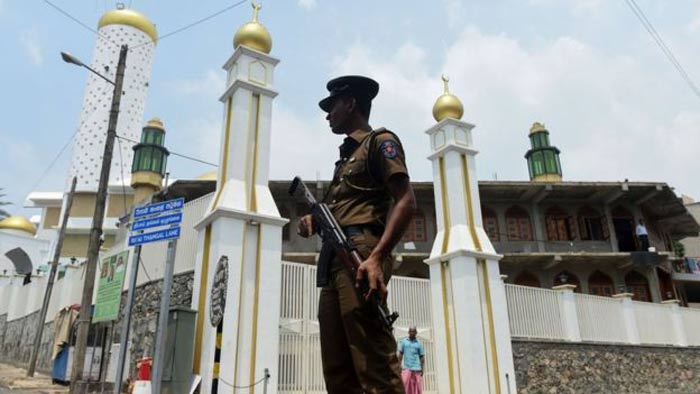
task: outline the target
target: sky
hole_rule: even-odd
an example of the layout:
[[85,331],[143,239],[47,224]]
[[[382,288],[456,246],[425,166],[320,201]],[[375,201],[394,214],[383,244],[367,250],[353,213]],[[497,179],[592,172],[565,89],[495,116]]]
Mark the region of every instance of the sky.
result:
[[[427,130],[435,124],[431,107],[442,91],[442,73],[450,77],[450,90],[462,100],[465,110],[463,120],[476,125],[473,132],[479,180],[527,180],[528,174],[524,153],[529,149],[528,130],[534,121],[543,122],[550,132],[550,141],[561,150],[564,181],[658,181],[670,183],[677,193],[700,198],[698,171],[700,98],[695,95],[641,25],[624,0],[493,0],[377,1],[263,0],[260,20],[270,32],[273,40],[271,55],[281,60],[275,71],[275,88],[279,93],[273,107],[270,177],[275,180],[290,179],[297,174],[309,179],[329,179],[341,139],[331,134],[317,102],[326,95],[325,83],[336,75],[365,74],[380,82],[380,92],[372,107],[371,126],[393,129],[404,143],[411,178],[424,181],[432,178]],[[61,191],[68,175],[72,136],[78,124],[87,73],[60,61],[59,51],[68,51],[89,63],[97,37],[43,1],[0,0],[0,65],[0,186],[9,212],[30,216],[40,212],[22,207],[30,191]],[[218,99],[225,89],[225,73],[221,67],[233,52],[232,38],[239,26],[251,19],[252,8],[248,2],[158,42],[155,52],[143,122],[157,116],[166,123],[166,146],[174,152],[217,162],[224,109]],[[693,80],[700,84],[695,66],[699,63],[700,9],[695,1],[676,0],[670,2],[636,1]],[[130,7],[149,16],[162,36],[237,2],[233,1],[131,0]],[[77,19],[94,28],[101,15],[117,3],[103,0],[50,0]],[[168,168],[171,178],[193,178],[216,168],[171,155]]]

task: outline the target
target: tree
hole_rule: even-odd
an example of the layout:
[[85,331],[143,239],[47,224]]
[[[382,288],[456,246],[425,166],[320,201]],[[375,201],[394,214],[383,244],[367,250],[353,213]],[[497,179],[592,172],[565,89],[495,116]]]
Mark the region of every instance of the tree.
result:
[[6,195],[6,194],[2,192],[3,188],[0,188],[0,219],[6,218],[7,217],[11,215],[8,212],[1,208],[3,206],[12,204],[11,202],[3,201],[3,197],[7,196]]

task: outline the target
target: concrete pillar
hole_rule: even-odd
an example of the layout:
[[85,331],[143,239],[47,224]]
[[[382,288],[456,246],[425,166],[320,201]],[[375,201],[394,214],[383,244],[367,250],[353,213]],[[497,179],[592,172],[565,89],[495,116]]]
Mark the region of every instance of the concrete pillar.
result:
[[609,242],[611,243],[612,251],[615,252],[619,252],[619,248],[618,241],[615,230],[614,224],[610,207],[608,204],[604,204],[604,212],[609,232]]
[[565,339],[572,342],[581,342],[581,337],[578,320],[574,290],[577,286],[566,284],[553,287],[552,289],[558,292],[562,302],[559,303],[560,307],[560,314],[564,320]]
[[546,235],[544,230],[543,221],[538,204],[534,202],[531,206],[531,222],[534,227],[534,235],[537,245],[537,252],[546,252],[546,247],[545,243]]
[[263,378],[268,370],[272,378],[267,388],[267,394],[276,394],[279,356],[279,315],[281,288],[282,227],[287,223],[287,219],[281,218],[268,186],[269,177],[272,101],[277,94],[273,84],[274,68],[279,61],[266,54],[239,45],[224,66],[228,73],[227,84],[220,100],[224,103],[224,117],[218,171],[217,189],[207,212],[195,228],[200,233],[192,301],[192,307],[198,311],[195,340],[193,372],[202,377],[201,392],[211,392],[213,386],[218,385],[219,394],[233,394],[233,386],[247,386]]
[[471,130],[475,126],[447,117],[427,131],[433,153],[429,158],[433,163],[435,203],[438,231],[430,257],[426,262],[430,267],[431,293],[435,339],[435,359],[439,393],[516,393],[516,387],[505,291],[499,268],[500,259],[483,228],[475,164],[476,151],[472,144]]
[[671,316],[672,328],[674,333],[675,341],[676,346],[688,347],[688,342],[687,335],[683,323],[681,313],[679,305],[679,300],[674,299],[661,302],[668,306],[671,310]]
[[634,306],[632,302],[633,293],[624,293],[614,294],[613,298],[620,300],[622,307],[622,311],[626,333],[626,342],[630,344],[640,344],[640,338],[635,316],[634,311]]

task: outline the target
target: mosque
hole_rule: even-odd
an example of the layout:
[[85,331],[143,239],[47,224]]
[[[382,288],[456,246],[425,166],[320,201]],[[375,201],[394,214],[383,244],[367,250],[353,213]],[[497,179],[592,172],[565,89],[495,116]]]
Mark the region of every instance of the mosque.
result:
[[[640,319],[630,326],[632,299],[643,308],[690,306],[700,303],[700,278],[675,275],[681,261],[675,241],[698,234],[700,227],[666,182],[565,182],[560,154],[544,124],[535,121],[526,134],[531,146],[524,154],[530,181],[476,181],[476,151],[472,135],[475,126],[463,121],[464,107],[443,76],[443,94],[438,96],[431,112],[437,123],[426,132],[432,149],[433,182],[414,182],[419,208],[396,253],[393,305],[403,307],[396,335],[418,321],[422,339],[431,351],[426,378],[426,392],[515,392],[537,380],[523,380],[525,366],[519,363],[520,339],[553,341],[700,346],[700,338],[689,332],[700,320],[693,314],[685,327],[674,317],[648,337]],[[199,310],[193,329],[191,372],[202,377],[201,392],[225,391],[258,379],[265,371],[273,376],[273,392],[323,392],[318,366],[318,329],[313,312],[316,289],[308,285],[321,246],[316,239],[302,239],[293,231],[306,208],[287,194],[289,181],[269,180],[271,121],[275,91],[273,75],[279,60],[271,56],[272,36],[259,20],[260,7],[254,5],[253,19],[235,32],[232,55],[224,65],[227,76],[220,101],[224,105],[218,170],[195,179],[163,180],[167,169],[166,120],[143,118],[151,65],[158,37],[155,25],[142,14],[122,7],[105,13],[97,24],[102,38],[96,44],[91,67],[114,76],[118,51],[112,42],[125,43],[136,49],[127,58],[127,73],[118,130],[121,137],[111,166],[101,258],[132,249],[128,244],[131,208],[147,200],[185,199],[184,219],[174,263],[175,283],[171,305]],[[53,316],[62,308],[80,302],[81,279],[96,196],[107,118],[110,87],[97,76],[89,75],[66,185],[76,176],[78,185],[70,213],[65,211],[67,192],[31,192],[26,205],[42,211],[35,223],[16,215],[0,221],[0,340],[0,349],[17,364],[26,364],[29,348],[14,338],[30,336],[19,328],[37,314],[62,217],[68,214],[59,277],[45,325],[52,328]],[[143,246],[135,296],[148,306],[135,311],[130,367],[141,353],[153,354],[156,314],[150,299],[157,297],[164,273],[165,243]],[[97,379],[114,381],[113,363],[118,339],[107,325],[94,325],[102,354]],[[556,298],[582,307],[590,299],[614,308],[611,319],[567,312],[555,304],[556,316],[545,309]],[[209,322],[215,276],[226,270],[226,309],[217,325]],[[633,229],[641,218],[646,224],[651,248],[643,251]],[[533,324],[548,319],[562,327],[556,334]],[[309,186],[318,197],[330,186],[327,180]],[[528,305],[521,319],[521,297],[540,297]],[[620,333],[611,339],[587,325]],[[51,360],[44,356],[42,367],[48,370]],[[461,332],[480,332],[469,337]]]

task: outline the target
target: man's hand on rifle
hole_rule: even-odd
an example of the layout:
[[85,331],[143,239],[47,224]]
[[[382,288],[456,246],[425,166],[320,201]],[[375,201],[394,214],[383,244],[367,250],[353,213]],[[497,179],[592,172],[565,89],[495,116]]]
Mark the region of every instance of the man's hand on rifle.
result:
[[379,295],[382,300],[386,297],[388,292],[384,281],[382,267],[382,259],[379,255],[372,253],[366,260],[362,262],[357,271],[356,280],[356,287],[360,287],[363,280],[366,279],[368,284],[369,289],[365,296],[365,300],[369,300],[375,293]]
[[307,238],[315,234],[315,230],[312,215],[308,214],[301,217],[299,222],[297,231],[298,235],[303,236],[301,237]]

